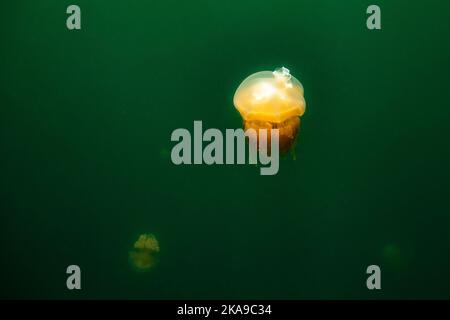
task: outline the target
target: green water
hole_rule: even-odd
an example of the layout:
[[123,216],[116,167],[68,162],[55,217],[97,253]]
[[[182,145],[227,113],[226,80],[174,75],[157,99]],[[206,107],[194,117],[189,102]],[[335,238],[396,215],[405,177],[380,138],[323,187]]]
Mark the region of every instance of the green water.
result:
[[[0,187],[1,207],[0,294],[1,298],[133,298],[156,299],[191,298],[276,298],[301,299],[320,298],[450,298],[450,255],[449,138],[450,4],[439,1],[337,1],[333,0],[285,1],[180,1],[20,0],[0,3]],[[231,103],[235,88],[250,73],[286,66],[304,85],[307,105],[296,150],[296,160],[283,159],[277,176],[261,176],[255,166],[173,166],[170,157],[170,134],[175,128],[193,128],[193,120],[202,120],[205,128],[239,128],[242,120]],[[151,272],[137,273],[129,266],[128,253],[141,233],[154,233],[160,244],[160,262]],[[69,31],[66,27],[66,7],[74,2],[82,9],[82,31]],[[366,27],[366,8],[376,2],[382,9],[382,31],[369,31]],[[77,263],[82,271],[82,291],[66,290],[66,266]],[[369,291],[366,287],[366,268],[375,263],[382,269],[382,291]]]

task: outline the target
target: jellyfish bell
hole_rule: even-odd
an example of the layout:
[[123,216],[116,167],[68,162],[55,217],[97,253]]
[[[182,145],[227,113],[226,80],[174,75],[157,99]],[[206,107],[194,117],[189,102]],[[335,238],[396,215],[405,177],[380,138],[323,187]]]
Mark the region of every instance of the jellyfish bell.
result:
[[[267,137],[271,137],[270,130],[275,129],[279,129],[279,147],[280,153],[286,153],[292,146],[298,133],[300,125],[300,117],[304,114],[306,105],[304,97],[304,90],[302,85],[296,78],[292,76],[287,68],[283,67],[274,71],[264,71],[255,73],[246,78],[240,85],[235,93],[233,101],[236,108],[243,118],[244,130],[250,129],[254,129],[257,133],[259,139],[259,129],[267,129]],[[270,143],[270,138],[268,138],[267,147]]]
[[159,247],[159,243],[156,238],[153,234],[142,234],[134,244],[134,248],[137,249],[146,250],[155,252],[159,252],[160,248]]
[[292,76],[287,68],[283,67],[274,71],[264,71],[255,73],[246,78],[239,86],[234,96],[234,104],[246,122],[254,120],[280,123],[292,117],[303,116],[305,109],[305,101],[303,95],[304,90],[302,85],[296,78]]
[[158,254],[160,250],[159,243],[155,236],[152,234],[141,234],[136,242],[134,243],[133,248],[129,253],[129,260],[132,267],[137,271],[143,272],[148,271],[156,265],[159,261]]

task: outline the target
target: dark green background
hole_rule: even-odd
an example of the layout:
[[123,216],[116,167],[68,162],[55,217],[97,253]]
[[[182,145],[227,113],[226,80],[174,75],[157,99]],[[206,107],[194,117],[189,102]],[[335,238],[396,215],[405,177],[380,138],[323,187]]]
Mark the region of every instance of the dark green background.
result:
[[[449,4],[442,1],[324,1],[174,1],[25,0],[1,2],[0,98],[0,194],[1,216],[0,285],[2,298],[290,298],[450,298],[449,98],[450,45]],[[174,166],[170,159],[170,132],[182,127],[192,130],[194,120],[202,120],[205,128],[239,128],[242,122],[231,101],[238,84],[251,73],[286,66],[304,84],[307,106],[296,151],[297,159],[282,159],[278,176],[261,176],[255,166]],[[140,233],[155,233],[161,244],[160,264],[149,273],[135,273],[128,264],[128,252]],[[75,263],[82,268],[82,291],[67,291],[65,267]],[[382,291],[366,290],[366,266],[378,263],[382,270]],[[75,2],[82,10],[82,31],[69,31],[66,27],[66,7]],[[369,31],[366,27],[366,8],[376,2],[382,9],[382,31]]]

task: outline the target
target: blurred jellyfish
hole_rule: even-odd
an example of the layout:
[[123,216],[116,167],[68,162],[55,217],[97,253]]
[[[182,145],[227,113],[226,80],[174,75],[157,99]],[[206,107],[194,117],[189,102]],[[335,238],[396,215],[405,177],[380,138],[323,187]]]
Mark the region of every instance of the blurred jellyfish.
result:
[[[303,96],[304,92],[303,86],[296,78],[292,76],[287,68],[283,67],[274,71],[264,71],[255,73],[246,78],[239,86],[234,96],[234,105],[243,118],[244,130],[251,128],[256,130],[258,137],[260,129],[267,129],[267,136],[270,137],[270,129],[279,129],[279,145],[280,153],[286,153],[293,145],[299,130],[300,124],[300,116],[304,115],[306,103]],[[270,144],[269,139],[266,143]]]
[[400,248],[400,247],[394,244],[388,244],[382,248],[382,254],[381,252],[382,258],[383,264],[384,264],[393,269],[400,269],[405,267],[407,263],[406,258],[403,252]]
[[153,234],[142,234],[134,244],[133,249],[129,253],[129,260],[133,268],[137,271],[142,271],[140,272],[148,271],[157,264],[158,260],[158,254],[160,250],[159,243]]
[[170,153],[168,149],[164,148],[160,150],[160,157],[165,160],[169,158],[170,158]]

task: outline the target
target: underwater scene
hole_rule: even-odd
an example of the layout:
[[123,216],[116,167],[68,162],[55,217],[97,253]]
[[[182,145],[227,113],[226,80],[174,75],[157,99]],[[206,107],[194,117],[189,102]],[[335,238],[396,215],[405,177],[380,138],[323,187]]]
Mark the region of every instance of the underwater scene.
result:
[[[448,86],[450,51],[448,14],[450,3],[434,0],[425,3],[408,1],[323,0],[209,1],[77,0],[1,1],[0,98],[0,299],[450,299],[450,238],[450,92]],[[381,11],[373,10],[373,20],[366,9],[375,3]]]

